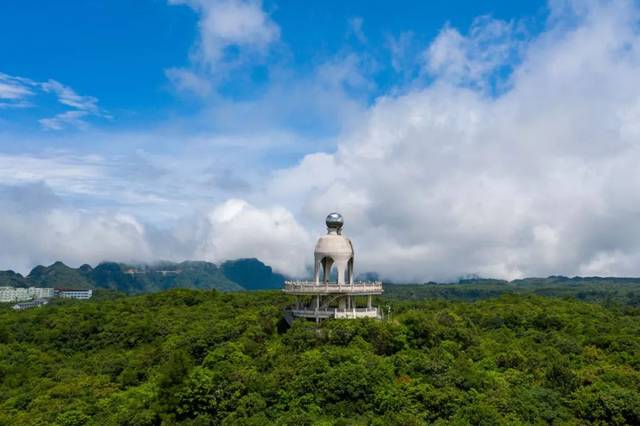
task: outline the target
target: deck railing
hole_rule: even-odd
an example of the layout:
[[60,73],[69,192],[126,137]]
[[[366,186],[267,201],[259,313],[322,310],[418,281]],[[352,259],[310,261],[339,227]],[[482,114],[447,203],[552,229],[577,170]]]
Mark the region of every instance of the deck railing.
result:
[[290,311],[294,316],[312,318],[335,318],[339,319],[354,318],[377,318],[380,314],[377,308],[367,308],[345,309],[330,308],[328,309],[320,309],[316,310],[312,309],[291,309]]
[[313,281],[286,281],[284,286],[283,291],[287,293],[312,294],[352,293],[369,294],[379,294],[383,292],[382,282],[378,281],[360,282],[355,282],[352,284],[345,284],[339,285],[335,283],[317,283]]

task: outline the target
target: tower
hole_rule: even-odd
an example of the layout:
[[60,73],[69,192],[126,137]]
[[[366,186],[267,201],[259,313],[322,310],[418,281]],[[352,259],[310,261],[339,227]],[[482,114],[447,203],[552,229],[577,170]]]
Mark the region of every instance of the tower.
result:
[[363,318],[381,318],[380,312],[377,307],[372,306],[372,295],[383,294],[382,283],[378,281],[372,282],[354,282],[354,250],[351,240],[342,234],[342,230],[344,222],[342,216],[338,213],[331,213],[326,217],[327,234],[320,236],[316,244],[314,254],[314,281],[286,281],[283,291],[287,294],[296,296],[296,305],[287,311],[294,317],[314,319],[318,322],[322,319],[333,318],[340,319]]

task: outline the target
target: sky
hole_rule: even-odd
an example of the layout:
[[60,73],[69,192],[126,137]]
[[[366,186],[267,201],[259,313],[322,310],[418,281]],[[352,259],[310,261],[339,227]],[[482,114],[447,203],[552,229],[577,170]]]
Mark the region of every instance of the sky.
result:
[[2,2],[0,13],[0,268],[27,273],[33,266],[61,260],[72,266],[109,260],[128,262],[197,259],[215,262],[252,256],[295,278],[308,276],[316,237],[324,232],[324,217],[339,210],[345,218],[344,232],[354,241],[356,272],[378,272],[384,279],[401,282],[444,281],[472,274],[506,279],[553,275],[640,276],[640,75],[640,2],[619,0],[478,1],[414,1],[143,0]]

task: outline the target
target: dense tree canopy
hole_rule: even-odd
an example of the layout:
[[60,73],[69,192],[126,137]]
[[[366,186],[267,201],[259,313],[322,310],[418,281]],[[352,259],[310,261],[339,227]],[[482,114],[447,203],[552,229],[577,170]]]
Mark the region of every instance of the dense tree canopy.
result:
[[632,307],[619,307],[529,295],[504,295],[497,299],[472,302],[435,300],[407,301],[380,300],[393,306],[391,320],[326,321],[318,329],[314,323],[297,320],[290,329],[282,320],[282,309],[290,300],[278,292],[222,293],[214,291],[174,290],[166,292],[96,301],[66,301],[22,312],[0,309],[0,425],[68,425],[243,424],[252,425],[371,424],[375,425],[560,423],[565,424],[640,424],[640,311]]

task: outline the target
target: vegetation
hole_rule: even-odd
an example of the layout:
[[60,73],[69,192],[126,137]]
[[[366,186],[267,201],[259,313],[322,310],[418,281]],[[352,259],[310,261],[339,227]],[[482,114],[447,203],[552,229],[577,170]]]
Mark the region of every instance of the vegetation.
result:
[[79,269],[70,268],[63,263],[59,261],[47,267],[40,265],[35,267],[27,277],[28,284],[39,287],[49,287],[83,289],[89,289],[94,287],[87,273],[91,269],[88,265],[84,266]]
[[458,283],[446,284],[433,283],[417,284],[385,285],[385,296],[389,298],[407,300],[441,299],[452,300],[464,300],[468,301],[495,298],[504,294],[532,294],[537,295],[570,298],[591,302],[603,303],[609,305],[626,305],[640,307],[640,278],[634,278],[568,277],[556,276],[545,278],[528,278],[511,281],[488,279],[462,279]]
[[231,280],[237,283],[247,290],[272,289],[281,289],[284,283],[285,278],[282,274],[274,273],[271,267],[266,265],[253,257],[248,259],[243,259],[233,260],[225,262],[221,265],[221,269],[225,276]]
[[243,289],[240,285],[228,279],[215,264],[209,262],[188,261],[179,263],[165,262],[152,265],[128,265],[109,262],[102,263],[86,273],[96,287],[121,291],[131,294],[159,291],[175,288],[214,289],[225,291],[238,291]]
[[49,266],[36,266],[27,277],[13,271],[0,271],[0,286],[25,287],[29,286],[83,289],[108,289],[133,294],[161,291],[174,288],[213,289],[224,291],[234,291],[275,288],[280,288],[284,281],[284,276],[273,272],[271,268],[256,259],[240,259],[225,262],[219,267],[213,263],[200,261],[187,261],[179,263],[169,262],[161,262],[153,264],[131,265],[112,262],[104,262],[93,268],[89,265],[83,265],[78,268],[72,268],[59,261]]
[[11,287],[29,287],[30,283],[27,279],[20,274],[10,270],[7,271],[0,271],[0,287],[8,286]]
[[130,297],[105,297],[100,301],[60,301],[56,305],[19,312],[0,308],[0,425],[103,425],[212,424],[281,425],[342,424],[382,425],[459,424],[640,424],[640,309],[628,306],[609,306],[566,299],[517,294],[473,302],[462,301],[385,299],[378,302],[392,305],[392,320],[326,321],[318,329],[314,323],[297,320],[290,329],[282,322],[282,308],[291,301],[279,292],[224,293],[181,289]]

